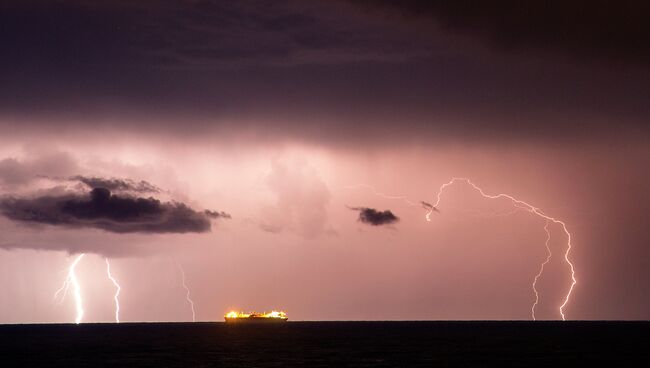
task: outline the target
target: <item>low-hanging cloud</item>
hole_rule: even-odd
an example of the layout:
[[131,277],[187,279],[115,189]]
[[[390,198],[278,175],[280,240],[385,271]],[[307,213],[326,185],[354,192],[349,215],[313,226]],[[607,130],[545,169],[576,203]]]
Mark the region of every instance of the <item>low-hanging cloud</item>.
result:
[[330,226],[327,210],[331,195],[329,189],[316,170],[305,162],[293,162],[287,163],[276,160],[271,163],[271,170],[265,179],[269,190],[276,198],[276,204],[264,206],[261,211],[263,218],[258,224],[263,231],[276,234],[288,230],[296,233],[306,238],[311,238],[330,233]]
[[9,219],[18,222],[59,226],[74,228],[95,228],[116,233],[200,233],[211,231],[211,218],[222,217],[220,212],[212,211],[197,211],[181,202],[163,202],[152,197],[148,198],[116,195],[106,188],[95,188],[88,193],[83,194],[73,193],[55,196],[43,196],[32,198],[7,198],[0,201],[0,212]]
[[387,225],[393,224],[399,221],[399,217],[398,217],[389,210],[380,211],[373,208],[363,207],[348,207],[352,210],[359,211],[358,221],[367,224],[374,226]]
[[209,210],[205,210],[204,213],[207,217],[214,219],[223,218],[230,219],[232,218],[230,214],[223,211],[217,211]]
[[440,210],[436,207],[430,203],[425,201],[420,201],[421,207],[428,211],[440,212]]
[[68,178],[74,181],[78,181],[86,185],[91,188],[105,188],[113,192],[119,191],[124,192],[149,193],[160,193],[161,189],[154,185],[144,180],[137,181],[129,179],[90,177],[79,175]]

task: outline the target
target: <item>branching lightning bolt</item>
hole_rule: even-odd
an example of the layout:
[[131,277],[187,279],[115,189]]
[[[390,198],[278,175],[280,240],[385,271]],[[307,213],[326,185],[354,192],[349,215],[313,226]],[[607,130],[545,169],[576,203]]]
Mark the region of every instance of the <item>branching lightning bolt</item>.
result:
[[468,178],[452,178],[450,181],[441,185],[436,197],[436,203],[432,206],[437,207],[440,203],[442,194],[444,189],[457,182],[465,182],[469,185],[484,197],[486,198],[493,199],[505,198],[510,200],[516,206],[520,207],[533,214],[546,220],[560,225],[567,237],[567,247],[564,254],[564,258],[570,269],[571,275],[571,283],[563,302],[559,307],[559,312],[563,320],[567,320],[564,313],[564,307],[568,304],[574,287],[577,282],[573,263],[569,260],[569,255],[572,247],[571,242],[571,234],[567,229],[566,224],[562,221],[547,215],[537,208],[525,202],[505,193],[501,193],[494,195],[488,195]]
[[54,297],[56,300],[61,292],[64,292],[58,303],[62,302],[67,294],[68,289],[72,284],[75,301],[76,310],[76,314],[75,323],[77,324],[81,323],[84,313],[80,285],[77,278],[75,271],[76,266],[86,253],[81,253],[73,262],[70,266],[68,272],[67,276],[61,288],[55,292]]
[[116,280],[112,275],[110,269],[110,264],[108,258],[105,258],[107,274],[108,278],[109,278],[116,288],[116,293],[114,294],[115,308],[115,319],[116,323],[120,323],[119,316],[120,306],[119,302],[119,298],[118,298],[121,290],[120,286]]
[[464,182],[468,184],[482,196],[489,199],[497,199],[504,198],[510,200],[516,208],[512,213],[522,210],[529,212],[545,220],[546,220],[545,229],[547,236],[546,247],[548,252],[548,256],[545,262],[540,266],[540,271],[534,280],[532,286],[536,296],[536,300],[532,307],[532,318],[535,320],[534,309],[538,302],[538,293],[536,289],[536,282],[543,273],[544,265],[548,263],[552,255],[548,243],[550,239],[550,234],[548,227],[550,222],[560,225],[567,238],[567,246],[564,255],[564,259],[570,269],[571,277],[571,283],[565,296],[563,303],[559,306],[559,310],[562,320],[567,320],[563,310],[569,302],[574,287],[577,283],[574,266],[569,257],[572,248],[571,239],[571,235],[567,228],[566,223],[560,220],[546,214],[536,207],[531,205],[508,194],[502,193],[491,195],[487,194],[479,187],[467,178],[460,178],[454,177],[448,182],[441,185],[436,195],[436,202],[432,204],[422,201],[418,203],[411,201],[406,196],[392,195],[388,195],[376,190],[371,186],[366,184],[359,184],[346,187],[351,188],[365,187],[369,189],[376,195],[388,199],[401,200],[411,206],[424,208],[426,210],[425,217],[426,221],[430,222],[432,213],[437,211],[440,204],[442,195],[445,189],[457,182]]
[[541,264],[540,269],[538,273],[535,277],[532,285],[535,296],[535,301],[531,308],[531,311],[533,320],[536,320],[535,315],[535,308],[539,301],[539,296],[538,291],[536,288],[536,284],[538,280],[542,275],[545,266],[550,260],[552,256],[552,253],[549,246],[549,242],[551,238],[550,232],[548,228],[549,221],[547,220],[545,224],[544,229],[547,235],[546,242],[545,240],[545,245],[547,252],[547,257],[545,261]]
[[186,291],[186,299],[189,304],[191,308],[192,316],[192,321],[196,323],[196,317],[195,312],[194,303],[190,297],[190,290],[186,284],[185,275],[184,271],[182,267],[179,262],[178,266],[181,272],[182,278],[182,285],[183,287]]

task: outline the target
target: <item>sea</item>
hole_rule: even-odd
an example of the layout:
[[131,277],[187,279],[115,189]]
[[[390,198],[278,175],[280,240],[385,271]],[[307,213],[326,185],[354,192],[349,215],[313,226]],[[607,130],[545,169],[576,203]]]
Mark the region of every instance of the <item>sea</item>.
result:
[[0,325],[0,367],[303,367],[580,367],[586,366],[597,367],[650,367],[650,322],[610,322],[436,321],[335,322],[290,322],[280,324],[234,325],[221,322],[185,323],[43,324]]

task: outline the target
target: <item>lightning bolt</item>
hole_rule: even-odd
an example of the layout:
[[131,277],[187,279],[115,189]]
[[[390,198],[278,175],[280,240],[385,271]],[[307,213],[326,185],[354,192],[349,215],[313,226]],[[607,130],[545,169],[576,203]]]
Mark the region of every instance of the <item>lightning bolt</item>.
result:
[[410,205],[410,206],[419,207],[422,205],[408,199],[406,196],[398,195],[390,195],[377,191],[373,186],[365,184],[357,184],[355,185],[346,186],[345,188],[351,189],[360,188],[366,188],[370,190],[374,194],[378,196],[386,199],[397,200],[401,200]]
[[366,188],[370,190],[375,195],[386,199],[393,200],[401,200],[410,206],[415,207],[420,207],[426,210],[425,218],[429,222],[431,221],[430,216],[434,211],[438,211],[437,207],[426,202],[422,201],[416,202],[409,200],[406,196],[398,195],[389,195],[378,191],[372,186],[365,184],[358,184],[354,185],[344,187],[350,189],[361,188]]
[[538,304],[539,298],[538,292],[536,288],[536,284],[538,280],[542,275],[545,266],[550,260],[552,256],[552,253],[549,246],[549,242],[551,238],[550,232],[548,228],[549,221],[547,220],[545,224],[544,229],[547,235],[546,242],[545,240],[545,245],[547,252],[547,257],[545,261],[541,264],[540,269],[538,273],[535,277],[532,285],[535,296],[535,301],[531,308],[531,311],[533,320],[536,320],[535,315],[535,308]]
[[105,258],[107,275],[116,288],[116,293],[114,294],[115,308],[115,319],[116,323],[120,323],[119,316],[120,306],[119,302],[119,298],[118,298],[121,290],[120,286],[116,280],[112,275],[110,269],[110,264],[108,258]]
[[182,285],[183,287],[186,291],[186,299],[189,304],[191,308],[192,316],[192,322],[196,322],[195,310],[193,301],[190,297],[190,290],[186,284],[185,273],[179,262],[178,266],[181,272],[182,278]]
[[68,272],[66,279],[65,279],[62,287],[56,291],[54,295],[54,299],[56,300],[61,292],[64,292],[58,303],[62,303],[65,297],[70,286],[72,285],[75,301],[76,310],[76,314],[75,323],[77,324],[81,323],[84,313],[80,285],[77,278],[75,271],[76,266],[86,253],[81,253],[73,262],[70,266]]
[[545,229],[547,236],[546,247],[548,252],[548,256],[545,262],[540,266],[540,271],[536,276],[533,282],[532,287],[536,296],[536,300],[532,307],[532,314],[533,320],[535,320],[534,309],[538,302],[538,293],[536,289],[536,282],[542,274],[544,267],[549,261],[552,255],[548,243],[550,239],[550,232],[548,228],[549,223],[558,224],[566,235],[567,239],[566,250],[564,254],[564,259],[570,270],[571,276],[571,283],[565,296],[563,302],[559,307],[559,313],[563,321],[567,320],[563,310],[569,302],[576,282],[574,266],[569,257],[572,248],[571,239],[571,235],[567,228],[566,223],[560,220],[546,214],[536,207],[526,202],[504,193],[494,194],[496,195],[487,194],[469,179],[454,177],[448,182],[441,185],[436,195],[436,202],[432,204],[423,201],[419,203],[413,202],[404,196],[396,195],[389,195],[375,190],[372,186],[365,184],[359,184],[345,187],[348,188],[357,188],[362,187],[370,189],[374,194],[383,198],[397,200],[401,200],[411,206],[424,208],[426,210],[425,217],[427,223],[431,221],[431,214],[435,211],[437,212],[445,189],[458,182],[463,182],[469,185],[483,197],[489,199],[500,199],[504,198],[510,200],[516,208],[511,214],[519,211],[524,210],[546,220]]
[[[567,238],[567,246],[564,255],[565,261],[570,268],[571,278],[571,283],[566,294],[563,302],[559,307],[559,312],[564,322],[566,318],[563,310],[570,300],[572,292],[577,281],[575,277],[575,271],[573,263],[569,260],[569,255],[572,248],[571,239],[571,235],[566,226],[566,223],[560,220],[543,213],[540,209],[526,202],[516,198],[508,194],[502,193],[491,195],[487,194],[479,187],[467,178],[458,178],[454,177],[448,182],[441,185],[436,196],[436,203],[432,206],[437,207],[440,203],[442,194],[445,189],[457,182],[464,182],[468,184],[482,196],[489,199],[499,199],[504,198],[510,200],[514,205],[523,209],[547,221],[560,225]],[[546,248],[550,251],[550,248]]]

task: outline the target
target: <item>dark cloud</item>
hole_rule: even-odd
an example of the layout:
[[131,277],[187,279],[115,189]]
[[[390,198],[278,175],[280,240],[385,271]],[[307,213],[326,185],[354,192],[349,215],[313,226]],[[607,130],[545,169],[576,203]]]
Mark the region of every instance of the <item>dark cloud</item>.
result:
[[434,206],[430,203],[425,201],[420,201],[420,203],[425,210],[435,211],[436,212],[440,212],[438,208]]
[[230,214],[222,211],[205,210],[204,212],[206,216],[207,216],[212,219],[216,219],[221,218],[231,219],[232,218]]
[[113,195],[107,188],[94,188],[91,192],[83,195],[73,193],[57,196],[44,196],[33,198],[7,198],[0,201],[0,210],[4,216],[14,221],[35,224],[43,224],[76,228],[96,228],[115,233],[187,233],[192,232],[196,233],[207,232],[211,230],[210,216],[205,212],[199,212],[192,209],[183,203],[177,202],[163,202],[151,197],[145,198]]
[[[540,2],[397,1],[229,2],[218,1],[94,2],[74,1],[7,1],[0,3],[0,42],[6,51],[0,59],[0,138],[35,134],[50,136],[115,133],[121,136],[153,136],[203,139],[296,140],[330,144],[431,144],[454,144],[459,141],[566,141],[573,145],[579,140],[606,142],[647,136],[650,115],[648,57],[648,2]],[[612,60],[616,63],[585,63],[581,61]],[[538,57],[548,54],[572,55],[568,57]]]
[[154,185],[144,180],[136,181],[129,179],[125,179],[109,178],[111,179],[96,177],[87,177],[78,175],[68,178],[71,180],[79,181],[91,188],[105,188],[112,192],[118,191],[142,193],[160,193],[161,189]]
[[359,216],[357,220],[363,223],[375,226],[386,225],[394,224],[399,221],[399,217],[398,217],[389,210],[380,211],[372,208],[362,207],[348,207],[353,210],[359,211]]
[[609,1],[605,0],[554,1],[534,0],[530,1],[496,0],[478,2],[472,1],[416,0],[381,0],[377,1],[353,0],[350,2],[388,14],[394,19],[396,14],[400,14],[408,20],[433,21],[436,28],[463,33],[488,41],[503,50],[519,51],[544,50],[573,56],[583,60],[600,60],[650,65],[650,3],[642,0]]
[[394,37],[379,37],[377,31],[382,25],[366,23],[363,28],[347,21],[354,19],[354,13],[342,11],[340,4],[321,2],[306,3],[290,1],[272,2],[262,1],[240,2],[206,1],[197,2],[181,1],[162,1],[154,3],[126,2],[103,2],[73,1],[5,1],[0,6],[3,31],[0,35],[0,40],[11,52],[11,57],[0,60],[0,65],[24,69],[35,68],[72,72],[85,72],[99,68],[126,68],[130,67],[181,68],[228,66],[247,64],[281,65],[338,63],[385,56],[390,50],[396,58],[404,48]]

